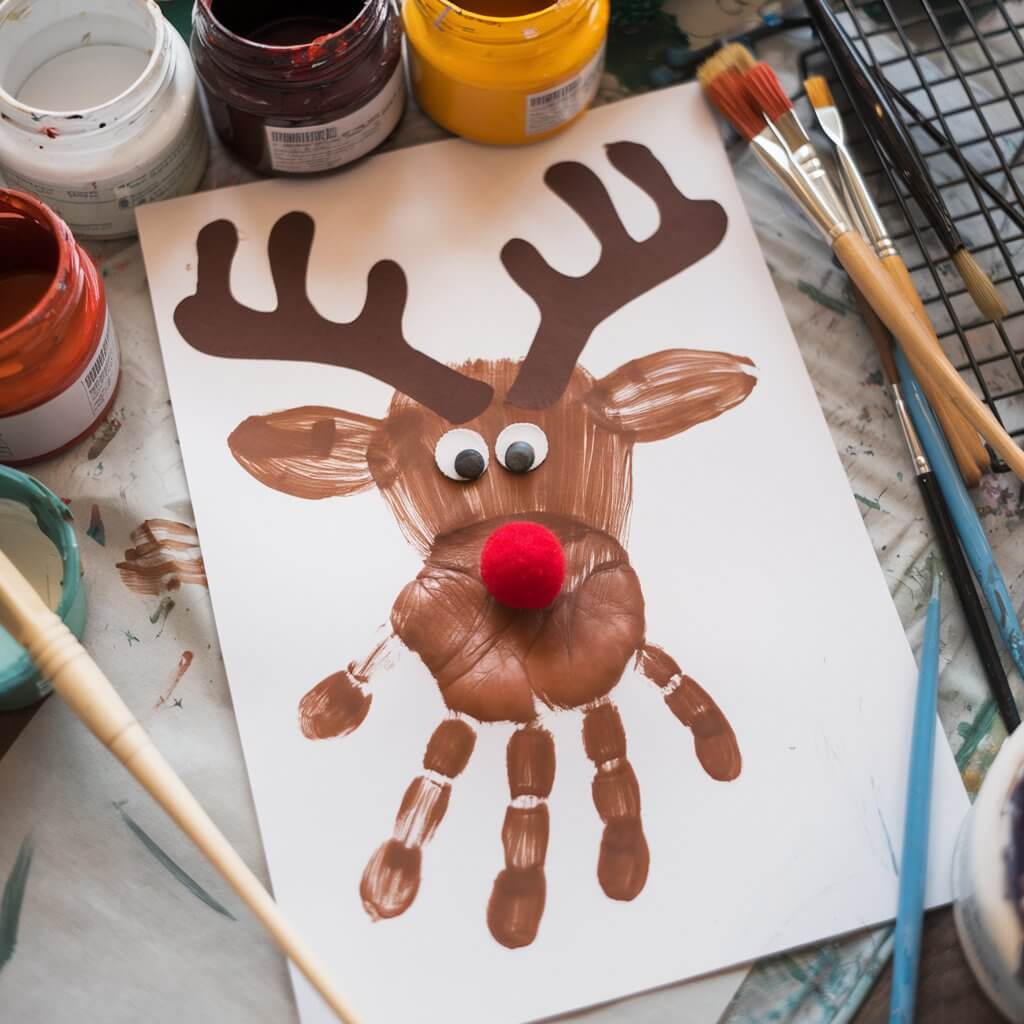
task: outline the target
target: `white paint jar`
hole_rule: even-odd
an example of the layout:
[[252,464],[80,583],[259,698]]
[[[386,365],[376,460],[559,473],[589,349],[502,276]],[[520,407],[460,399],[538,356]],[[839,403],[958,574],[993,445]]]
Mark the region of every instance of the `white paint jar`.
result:
[[978,796],[963,825],[954,856],[954,918],[965,955],[986,995],[1010,1021],[1024,1022],[1024,727],[1020,727],[1006,740],[987,773]]
[[208,143],[198,98],[196,79],[187,46],[152,0],[0,0],[0,175],[10,187],[34,193],[54,209],[80,239],[103,239],[135,234],[135,206],[194,191],[206,167]]

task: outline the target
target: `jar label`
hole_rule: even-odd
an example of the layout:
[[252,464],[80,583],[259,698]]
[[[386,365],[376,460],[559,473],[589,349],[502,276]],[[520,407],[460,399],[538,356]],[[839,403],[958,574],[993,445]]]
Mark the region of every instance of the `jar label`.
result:
[[113,326],[108,312],[102,338],[91,360],[76,381],[58,396],[26,412],[0,418],[0,460],[16,462],[36,458],[57,450],[89,430],[110,401],[115,391],[120,369],[119,350]]
[[526,102],[525,130],[527,135],[536,135],[554,130],[573,118],[591,103],[597,92],[604,66],[605,49],[603,44],[597,54],[579,71],[572,78],[542,92],[527,94]]
[[130,177],[101,177],[68,187],[5,167],[1,173],[10,187],[34,193],[53,209],[78,238],[112,238],[136,234],[134,208],[144,203],[178,196],[194,190],[205,169],[208,142],[199,104],[195,102],[188,120],[181,134],[149,162],[133,165]]
[[285,172],[302,173],[330,170],[364,156],[382,143],[397,125],[403,111],[405,88],[403,70],[400,62],[389,81],[366,105],[354,112],[332,121],[298,127],[265,125],[265,135],[272,169]]

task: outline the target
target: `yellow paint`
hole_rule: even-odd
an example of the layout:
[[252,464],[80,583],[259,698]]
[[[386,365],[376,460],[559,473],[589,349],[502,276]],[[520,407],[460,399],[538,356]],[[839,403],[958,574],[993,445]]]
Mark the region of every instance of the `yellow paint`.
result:
[[[475,141],[498,144],[518,144],[537,141],[561,131],[587,107],[600,78],[609,14],[609,0],[559,0],[549,7],[534,6],[530,0],[500,4],[492,0],[470,0],[476,10],[457,7],[444,0],[404,0],[403,17],[409,49],[411,79],[418,103],[435,122],[454,133]],[[545,104],[536,98],[531,109],[529,100],[556,89],[566,90]],[[511,11],[515,17],[494,17],[493,10]],[[577,110],[572,100],[577,96],[584,101]],[[568,118],[559,121],[560,111]]]

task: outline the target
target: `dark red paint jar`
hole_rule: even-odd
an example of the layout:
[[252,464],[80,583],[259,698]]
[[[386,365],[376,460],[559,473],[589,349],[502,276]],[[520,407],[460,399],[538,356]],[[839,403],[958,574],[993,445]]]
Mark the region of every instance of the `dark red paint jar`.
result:
[[300,0],[285,6],[273,0],[198,0],[194,11],[191,49],[216,130],[229,149],[249,167],[266,174],[305,174],[327,171],[356,160],[384,142],[400,121],[405,99],[400,18],[391,0]]
[[99,273],[64,222],[33,195],[0,188],[0,463],[19,465],[56,454],[90,433],[113,405],[119,379],[119,353]]

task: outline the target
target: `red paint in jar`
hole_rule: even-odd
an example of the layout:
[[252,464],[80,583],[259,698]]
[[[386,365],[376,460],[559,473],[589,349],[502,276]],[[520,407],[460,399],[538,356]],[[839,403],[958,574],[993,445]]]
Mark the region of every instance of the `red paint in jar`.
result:
[[308,174],[331,170],[358,159],[384,142],[399,123],[405,101],[400,18],[391,0],[296,0],[285,15],[276,0],[197,0],[190,46],[216,131],[230,150],[249,167],[266,174]]
[[0,188],[0,463],[20,465],[56,454],[90,433],[114,402],[119,378],[119,353],[101,281],[93,262],[77,243],[68,227],[45,204],[25,193]]

